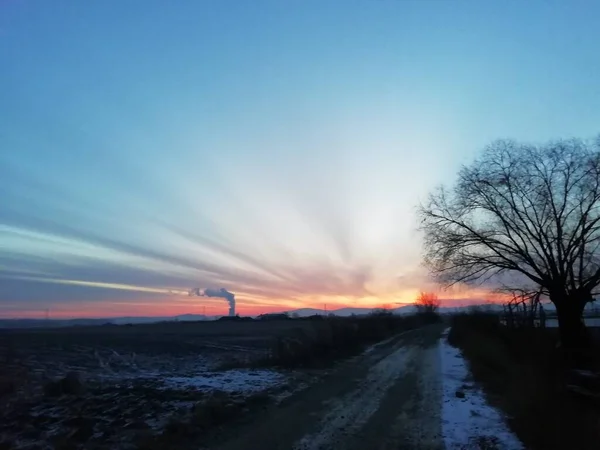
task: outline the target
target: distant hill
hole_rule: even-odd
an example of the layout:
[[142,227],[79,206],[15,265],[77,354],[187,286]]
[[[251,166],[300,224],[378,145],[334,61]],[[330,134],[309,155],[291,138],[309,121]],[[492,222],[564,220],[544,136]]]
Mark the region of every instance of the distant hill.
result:
[[[359,316],[371,313],[380,308],[361,308],[345,307],[340,309],[327,310],[311,308],[303,308],[294,310],[286,311],[290,316],[305,317],[316,315],[327,315],[331,314],[344,317],[355,315]],[[403,306],[389,310],[395,314],[414,314],[417,310],[415,306],[411,304]],[[443,314],[456,312],[472,307],[440,307],[439,312]],[[501,305],[478,305],[482,307],[491,307],[492,309],[501,308]]]
[[303,308],[294,310],[286,311],[286,313],[293,317],[307,317],[315,315],[328,315],[332,314],[338,316],[347,317],[353,315],[365,315],[371,313],[373,310],[373,308],[359,308],[345,307],[343,308],[328,310],[312,308]]
[[287,311],[284,311],[287,313],[291,316],[304,317],[308,317],[314,315],[322,315],[324,314],[324,310],[320,309],[310,308],[303,308],[299,309]]

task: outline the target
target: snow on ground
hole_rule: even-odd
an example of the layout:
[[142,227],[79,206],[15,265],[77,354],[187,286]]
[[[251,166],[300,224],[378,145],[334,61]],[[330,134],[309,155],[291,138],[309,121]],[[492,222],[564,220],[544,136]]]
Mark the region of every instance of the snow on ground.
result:
[[467,363],[460,350],[450,345],[447,340],[448,329],[444,332],[439,344],[441,359],[442,383],[442,436],[447,450],[455,450],[469,448],[480,448],[484,442],[500,450],[519,450],[524,448],[522,444],[506,425],[502,414],[497,410],[488,404],[481,389],[473,385]]
[[327,448],[334,448],[335,443],[340,441],[341,436],[357,434],[370,418],[379,408],[381,402],[389,390],[404,370],[411,354],[415,352],[414,347],[401,347],[381,360],[370,369],[366,378],[360,383],[356,389],[340,398],[333,399],[329,407],[329,411],[322,419],[320,429],[314,434],[306,435],[295,444],[293,450],[319,450]]
[[227,392],[236,392],[253,393],[269,389],[285,383],[285,375],[271,370],[245,370],[239,369],[216,372],[206,372],[193,376],[187,376],[167,377],[163,378],[164,386],[173,389],[185,389],[194,388],[198,390],[219,390]]

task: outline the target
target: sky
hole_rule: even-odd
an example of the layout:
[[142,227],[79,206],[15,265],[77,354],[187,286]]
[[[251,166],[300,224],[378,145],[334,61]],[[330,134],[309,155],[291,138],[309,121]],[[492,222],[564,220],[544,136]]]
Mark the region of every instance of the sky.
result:
[[[600,3],[594,1],[366,0],[241,1],[65,0],[0,0],[0,317],[65,317],[133,315],[226,314],[228,306],[224,299],[191,297],[174,293],[197,287],[226,289],[236,294],[238,313],[249,314],[306,307],[377,307],[411,302],[420,290],[437,290],[420,263],[422,255],[416,208],[436,185],[451,183],[462,164],[468,164],[489,142],[502,137],[534,142],[571,137],[589,138],[600,132]],[[487,288],[459,286],[439,293],[449,303],[479,302],[490,297]]]

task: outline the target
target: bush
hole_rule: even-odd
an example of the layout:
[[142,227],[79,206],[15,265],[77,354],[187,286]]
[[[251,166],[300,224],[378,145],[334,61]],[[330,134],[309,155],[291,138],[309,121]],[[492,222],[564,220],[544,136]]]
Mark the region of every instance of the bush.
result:
[[137,446],[138,450],[165,450],[197,447],[202,438],[224,426],[239,419],[244,413],[255,412],[268,406],[273,399],[268,393],[260,392],[243,399],[235,399],[226,392],[216,391],[202,401],[193,406],[188,414],[176,416],[171,418],[160,435],[149,435],[145,433],[139,436]]
[[289,335],[278,337],[274,340],[270,356],[262,363],[288,368],[318,366],[326,364],[336,359],[356,353],[366,345],[382,340],[399,332],[427,324],[435,323],[440,320],[438,314],[421,314],[409,316],[399,316],[385,310],[381,310],[362,317],[325,317],[312,323],[309,327],[299,328]]

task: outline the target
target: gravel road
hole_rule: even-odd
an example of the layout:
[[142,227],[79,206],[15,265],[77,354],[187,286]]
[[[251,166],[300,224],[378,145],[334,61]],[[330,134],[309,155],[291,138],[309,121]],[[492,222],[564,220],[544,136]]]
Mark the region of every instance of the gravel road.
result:
[[379,449],[442,449],[440,408],[441,402],[440,363],[438,342],[443,326],[431,326],[404,333],[378,345],[361,355],[343,363],[316,384],[283,402],[280,406],[246,425],[231,431],[231,437],[213,448],[220,450],[317,450],[334,449],[338,450]]

